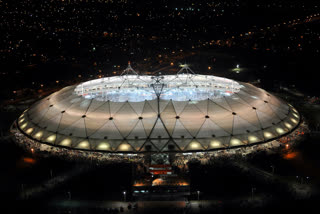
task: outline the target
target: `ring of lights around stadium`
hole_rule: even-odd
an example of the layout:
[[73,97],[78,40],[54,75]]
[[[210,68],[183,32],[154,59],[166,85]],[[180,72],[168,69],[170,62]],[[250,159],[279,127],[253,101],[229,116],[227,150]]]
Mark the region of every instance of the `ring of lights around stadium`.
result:
[[290,132],[299,124],[300,116],[295,108],[265,91],[250,84],[208,75],[184,74],[176,75],[152,76],[127,75],[111,77],[93,80],[74,86],[66,87],[35,103],[20,116],[17,122],[19,130],[29,138],[47,144],[74,149],[78,149],[111,152],[159,152],[174,151],[179,152],[206,151],[251,145],[266,142],[284,135]]

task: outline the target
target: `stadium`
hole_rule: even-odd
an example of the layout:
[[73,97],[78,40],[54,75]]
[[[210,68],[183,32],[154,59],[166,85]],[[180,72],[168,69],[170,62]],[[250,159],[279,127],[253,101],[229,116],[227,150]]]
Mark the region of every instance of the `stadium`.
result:
[[180,71],[175,75],[164,75],[152,76],[138,75],[129,65],[120,76],[108,77],[92,80],[76,85],[66,87],[35,103],[18,118],[15,124],[18,131],[28,139],[42,144],[74,150],[95,151],[113,153],[175,152],[199,152],[247,147],[268,142],[281,137],[289,133],[297,127],[300,121],[300,116],[296,109],[279,98],[265,91],[250,84],[210,75],[197,75],[187,65],[183,65]]

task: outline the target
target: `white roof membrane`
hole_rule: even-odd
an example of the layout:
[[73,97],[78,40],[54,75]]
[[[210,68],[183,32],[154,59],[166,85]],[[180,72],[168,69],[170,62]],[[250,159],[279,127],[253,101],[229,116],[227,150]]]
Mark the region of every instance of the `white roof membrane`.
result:
[[162,76],[157,84],[162,84],[165,96],[157,95],[152,88],[156,78],[151,76],[140,76],[134,75],[104,78],[83,83],[77,86],[66,87],[35,103],[19,119],[18,126],[27,135],[43,142],[73,148],[120,152],[167,151],[194,151],[210,149],[217,149],[261,142],[286,134],[297,126],[300,120],[300,115],[294,108],[275,96],[250,84],[237,82],[232,80],[212,76],[188,74]]

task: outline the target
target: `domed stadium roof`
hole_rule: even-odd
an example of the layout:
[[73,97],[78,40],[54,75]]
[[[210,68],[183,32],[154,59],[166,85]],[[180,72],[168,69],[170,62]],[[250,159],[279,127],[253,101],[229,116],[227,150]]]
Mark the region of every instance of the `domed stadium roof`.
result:
[[288,133],[298,125],[300,117],[295,108],[269,93],[250,84],[208,75],[186,74],[156,76],[142,76],[129,74],[93,80],[74,86],[66,87],[35,103],[20,116],[17,123],[20,130],[30,138],[48,144],[76,149],[92,150],[114,152],[126,152],[199,151],[229,148],[265,142]]

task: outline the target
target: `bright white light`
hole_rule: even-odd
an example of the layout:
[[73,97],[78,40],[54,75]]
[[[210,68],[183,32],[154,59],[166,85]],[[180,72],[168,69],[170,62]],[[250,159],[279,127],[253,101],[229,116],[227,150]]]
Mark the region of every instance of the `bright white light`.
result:
[[110,144],[105,142],[103,142],[98,145],[97,150],[109,150],[110,148]]
[[23,118],[19,120],[19,123],[21,123],[26,119]]
[[80,142],[77,146],[77,148],[80,148],[85,149],[89,148],[89,142],[85,140],[85,141]]
[[267,138],[272,138],[273,136],[273,134],[269,132],[264,132],[264,137]]
[[140,76],[136,75],[120,76],[111,77],[93,80],[78,85],[75,89],[75,93],[87,99],[93,99],[101,101],[124,102],[141,102],[147,100],[154,100],[158,97],[152,84],[159,84],[157,81],[163,82],[165,84],[161,94],[161,99],[179,101],[196,100],[203,100],[219,98],[225,96],[229,96],[240,91],[241,86],[238,82],[224,78],[212,76],[187,74],[180,74],[176,75],[166,75],[162,76],[161,80],[153,76]]
[[60,145],[65,146],[71,146],[71,141],[72,143],[71,139],[67,138],[63,140],[60,142]]
[[191,142],[190,145],[191,149],[200,149],[201,147],[200,143],[199,143],[195,141]]
[[28,123],[27,122],[25,123],[21,126],[21,129],[24,129],[27,125]]
[[188,64],[182,64],[178,66],[184,68],[186,67],[189,67]]
[[210,142],[210,146],[214,148],[219,147],[220,147],[221,143],[219,141],[215,140]]
[[42,137],[43,133],[44,132],[40,131],[36,133],[34,137],[38,139],[40,139]]
[[292,125],[286,122],[284,124],[287,128],[291,129],[292,127]]
[[121,151],[129,151],[130,147],[130,145],[126,143],[124,143],[120,145],[118,150]]
[[239,68],[239,64],[238,65],[237,63],[236,68]]
[[298,114],[294,113],[293,112],[294,117],[299,118]]
[[56,135],[52,135],[48,137],[47,137],[46,141],[51,143],[55,141],[56,137]]
[[295,119],[293,118],[292,118],[291,117],[291,121],[296,124],[299,122]]
[[28,134],[32,133],[34,129],[32,128],[30,128],[26,130],[27,135]]
[[259,141],[257,140],[259,139],[255,136],[251,135],[248,137],[249,142],[252,143]]
[[276,128],[277,133],[282,134],[285,132],[282,128]]
[[230,142],[232,146],[235,146],[243,144],[242,143],[239,139],[233,138]]

